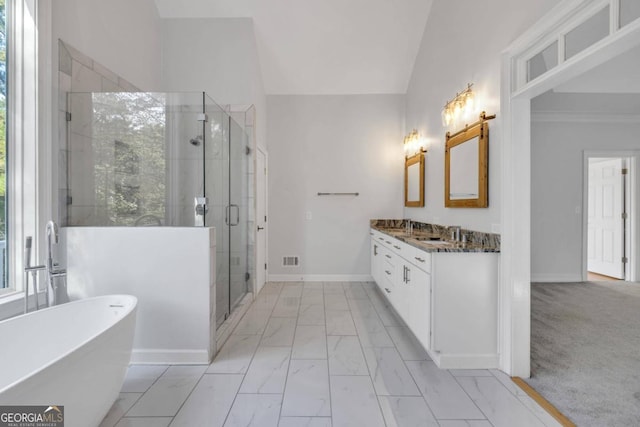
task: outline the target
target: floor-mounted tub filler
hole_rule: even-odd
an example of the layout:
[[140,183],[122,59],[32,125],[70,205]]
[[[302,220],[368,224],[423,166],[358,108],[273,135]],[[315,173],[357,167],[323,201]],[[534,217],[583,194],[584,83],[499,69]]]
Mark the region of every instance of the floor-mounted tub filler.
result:
[[64,426],[69,427],[98,426],[118,396],[130,360],[135,326],[137,298],[127,295],[110,295],[76,301],[23,315],[0,322],[0,406],[11,405],[21,406],[30,405],[64,406]]

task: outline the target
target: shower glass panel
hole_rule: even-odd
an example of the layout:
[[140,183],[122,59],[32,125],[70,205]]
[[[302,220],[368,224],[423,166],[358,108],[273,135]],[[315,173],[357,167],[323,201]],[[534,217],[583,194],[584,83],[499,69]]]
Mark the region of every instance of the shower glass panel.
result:
[[242,127],[230,116],[216,105],[207,105],[207,115],[209,119],[207,133],[211,143],[207,146],[212,148],[206,155],[208,159],[205,168],[206,192],[210,206],[206,219],[207,224],[215,226],[217,231],[217,263],[216,313],[218,326],[222,324],[247,291],[250,268],[247,261],[248,235],[247,231],[249,215],[246,202],[248,198],[247,173],[248,166],[252,160],[251,150],[247,150],[248,138]]
[[248,274],[247,253],[247,244],[241,245],[237,242],[248,242],[248,230],[247,177],[247,170],[248,160],[251,154],[246,135],[238,123],[229,116],[229,134],[230,138],[229,151],[229,200],[230,212],[229,216],[230,268],[230,308],[238,303],[247,291]]
[[69,226],[194,226],[194,198],[204,193],[203,144],[203,122],[197,120],[202,113],[202,93],[121,93],[72,93],[68,96],[66,176],[67,189],[63,189],[65,196],[60,202],[66,204],[66,218],[60,218],[63,224]]
[[[69,93],[67,99],[67,135],[66,156],[60,159],[60,169],[67,172],[59,190],[62,216],[61,221],[65,226],[211,226],[216,228],[216,315],[219,326],[247,292],[251,267],[248,261],[250,205],[249,169],[253,159],[249,141],[243,125],[238,124],[229,114],[204,93],[95,92],[91,93]],[[197,206],[196,199],[206,201],[206,206]]]

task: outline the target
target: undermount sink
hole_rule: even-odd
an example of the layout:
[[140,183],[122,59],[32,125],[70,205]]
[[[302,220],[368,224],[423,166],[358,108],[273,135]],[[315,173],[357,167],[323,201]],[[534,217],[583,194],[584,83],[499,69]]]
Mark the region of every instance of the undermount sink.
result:
[[429,238],[414,238],[416,241],[423,245],[444,246],[453,246],[454,242],[447,241],[443,240],[433,240]]
[[430,237],[422,236],[418,236],[416,237],[411,237],[415,240],[423,242],[443,243],[445,243],[447,242],[438,237]]

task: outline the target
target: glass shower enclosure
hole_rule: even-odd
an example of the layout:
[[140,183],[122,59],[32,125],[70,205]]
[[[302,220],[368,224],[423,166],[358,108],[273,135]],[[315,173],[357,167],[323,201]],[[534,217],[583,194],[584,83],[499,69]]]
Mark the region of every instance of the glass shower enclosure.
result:
[[138,227],[147,226],[178,227],[211,226],[216,228],[216,320],[219,327],[245,294],[252,289],[253,270],[249,232],[253,215],[251,179],[254,159],[251,141],[242,125],[204,93],[91,92],[87,93],[69,93],[67,97],[66,149],[60,154],[59,201],[61,222],[67,226],[125,226]]

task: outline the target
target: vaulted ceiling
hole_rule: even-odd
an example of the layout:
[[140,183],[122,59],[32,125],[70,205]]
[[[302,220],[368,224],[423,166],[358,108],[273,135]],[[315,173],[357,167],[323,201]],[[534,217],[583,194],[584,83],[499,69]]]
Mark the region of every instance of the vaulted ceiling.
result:
[[155,0],[160,16],[164,18],[210,18],[247,17],[253,19],[258,52],[266,94],[368,94],[405,93],[421,41],[432,0],[179,0]]

